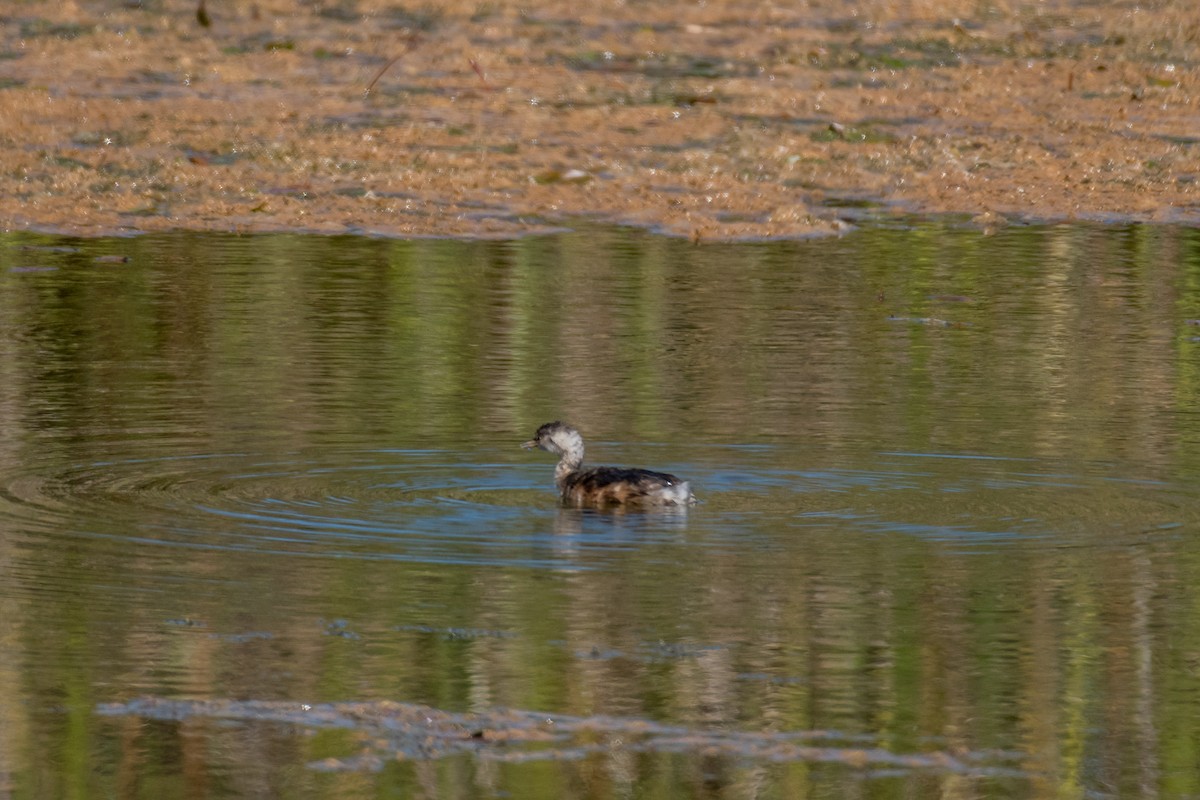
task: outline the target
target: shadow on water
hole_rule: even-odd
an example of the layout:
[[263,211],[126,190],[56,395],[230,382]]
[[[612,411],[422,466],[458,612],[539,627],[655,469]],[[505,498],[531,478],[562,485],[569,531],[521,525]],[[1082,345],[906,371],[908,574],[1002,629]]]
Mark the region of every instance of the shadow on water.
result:
[[[4,772],[29,793],[61,797],[83,780],[125,797],[154,784],[237,797],[265,784],[292,796],[346,796],[346,774],[368,771],[373,790],[458,796],[699,796],[758,784],[777,794],[916,796],[962,787],[970,795],[1200,792],[1200,770],[1185,743],[1200,739],[1197,602],[1200,262],[1197,232],[1169,227],[1018,226],[987,236],[949,221],[868,227],[839,240],[706,246],[605,227],[507,242],[175,235],[99,240],[0,236],[0,586],[10,692],[0,696],[0,714],[38,756],[11,755]],[[702,503],[666,514],[558,508],[548,459],[518,449],[540,423],[565,416],[583,429],[592,461],[663,469],[690,479]]]

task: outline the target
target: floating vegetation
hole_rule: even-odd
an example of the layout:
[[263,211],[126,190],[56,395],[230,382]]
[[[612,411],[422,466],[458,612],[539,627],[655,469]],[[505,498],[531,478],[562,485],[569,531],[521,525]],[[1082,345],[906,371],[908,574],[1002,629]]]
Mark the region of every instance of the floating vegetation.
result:
[[966,328],[971,327],[971,323],[949,320],[933,317],[913,317],[892,315],[888,317],[888,321],[894,322],[945,328]]
[[449,712],[422,705],[388,701],[315,704],[276,701],[180,700],[146,697],[126,702],[99,705],[97,713],[107,716],[129,716],[153,720],[221,720],[249,723],[275,723],[321,729],[343,729],[357,733],[354,755],[311,761],[309,768],[325,771],[376,771],[395,760],[434,760],[466,753],[491,761],[573,760],[593,754],[608,755],[615,749],[645,753],[689,753],[777,762],[832,763],[863,770],[926,771],[982,776],[1021,775],[1018,753],[927,750],[909,753],[893,753],[870,738],[820,730],[777,732],[712,730],[624,717],[593,716],[582,717],[507,709],[473,713]]
[[274,638],[274,634],[264,631],[252,631],[244,633],[211,634],[211,638],[233,644],[243,644],[254,641],[270,640]]
[[720,645],[701,645],[672,642],[643,642],[637,646],[634,652],[627,652],[622,650],[597,646],[575,653],[576,657],[584,660],[601,661],[624,659],[647,663],[659,663],[697,658],[704,653],[727,649]]
[[361,634],[351,629],[347,620],[341,619],[324,622],[324,634],[328,636],[334,636],[351,640],[359,640],[363,638]]
[[22,251],[52,253],[65,254],[82,252],[79,247],[63,245],[38,245],[24,244],[16,248]]
[[433,634],[449,641],[465,641],[483,638],[515,638],[516,634],[505,631],[498,631],[476,628],[454,627],[438,627],[421,624],[396,625],[393,629],[397,631]]

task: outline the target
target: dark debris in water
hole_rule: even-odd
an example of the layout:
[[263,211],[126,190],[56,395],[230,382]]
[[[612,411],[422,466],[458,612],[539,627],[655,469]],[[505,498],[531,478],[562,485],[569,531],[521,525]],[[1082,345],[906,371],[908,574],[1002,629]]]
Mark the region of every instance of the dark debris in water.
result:
[[362,635],[351,629],[347,620],[340,619],[329,621],[323,621],[325,635],[339,637],[352,640],[357,640],[362,639]]
[[39,245],[25,244],[19,246],[17,249],[24,251],[54,253],[76,253],[80,252],[80,248],[75,246],[55,245]]
[[594,754],[608,754],[616,748],[636,752],[697,754],[779,762],[836,763],[859,769],[911,771],[918,770],[977,775],[1021,775],[1015,754],[932,751],[896,753],[852,737],[829,731],[760,732],[717,730],[668,725],[646,720],[601,716],[580,717],[501,709],[478,713],[453,713],[422,705],[387,701],[314,704],[275,701],[181,700],[147,697],[126,702],[99,705],[97,714],[183,722],[213,720],[279,723],[313,728],[350,730],[360,734],[354,754],[310,763],[311,768],[326,771],[374,771],[393,760],[432,760],[469,752],[492,761],[571,760]]
[[211,637],[231,644],[243,644],[254,641],[266,640],[270,640],[274,638],[274,634],[264,631],[252,631],[241,633],[217,633],[211,634]]
[[594,646],[588,650],[582,650],[575,653],[576,657],[584,660],[603,661],[626,659],[646,663],[657,663],[697,658],[705,652],[725,649],[716,645],[701,645],[658,641],[660,642],[645,642],[638,645],[636,652],[628,652],[616,649]]
[[474,628],[454,627],[438,627],[422,624],[395,625],[394,630],[405,632],[410,632],[434,634],[449,641],[466,641],[484,638],[515,638],[516,634],[509,632]]

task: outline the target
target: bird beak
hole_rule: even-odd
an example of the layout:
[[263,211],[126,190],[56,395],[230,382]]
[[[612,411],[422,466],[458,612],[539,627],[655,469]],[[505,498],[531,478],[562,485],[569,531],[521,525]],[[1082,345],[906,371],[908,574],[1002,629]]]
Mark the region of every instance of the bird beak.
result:
[[536,448],[538,444],[537,440],[530,440],[525,442],[521,446],[522,448],[528,450]]

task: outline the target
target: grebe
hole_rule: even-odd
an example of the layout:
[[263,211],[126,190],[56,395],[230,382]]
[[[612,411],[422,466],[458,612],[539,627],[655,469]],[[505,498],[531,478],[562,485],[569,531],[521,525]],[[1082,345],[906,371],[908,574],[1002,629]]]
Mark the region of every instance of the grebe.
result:
[[578,431],[570,425],[557,421],[542,425],[537,431],[534,438],[521,446],[526,449],[539,448],[561,457],[555,469],[555,482],[564,503],[575,506],[635,505],[654,506],[670,506],[689,505],[696,502],[687,482],[673,475],[656,471],[605,466],[583,468],[584,442]]

